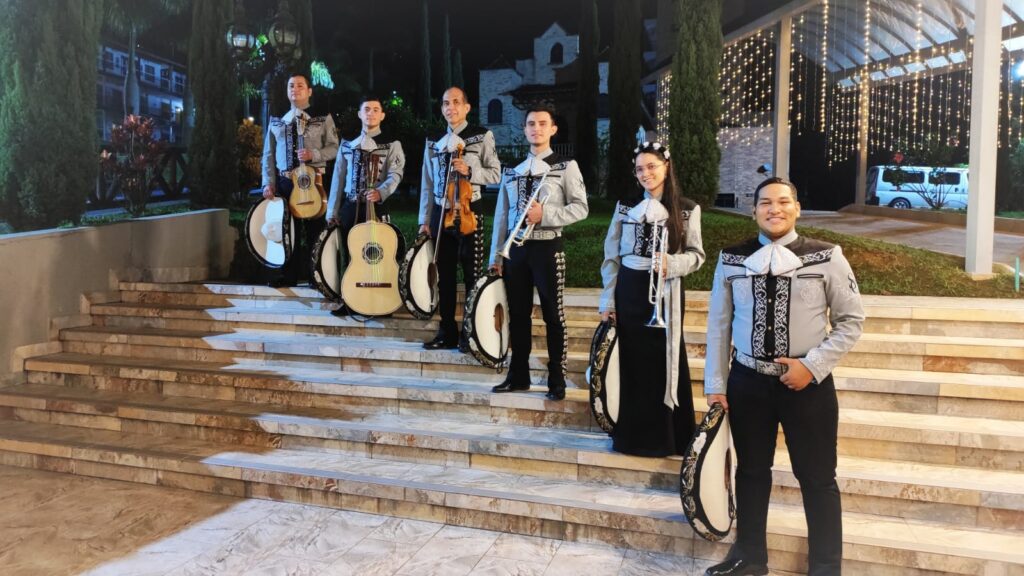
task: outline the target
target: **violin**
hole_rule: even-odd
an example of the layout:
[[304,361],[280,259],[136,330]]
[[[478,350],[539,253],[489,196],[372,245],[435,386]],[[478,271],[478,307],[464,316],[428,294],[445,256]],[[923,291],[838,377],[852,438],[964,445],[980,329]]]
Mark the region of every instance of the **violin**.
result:
[[[445,193],[447,205],[451,207],[445,214],[443,224],[444,228],[455,228],[460,235],[468,235],[476,232],[478,224],[476,216],[470,206],[472,200],[473,188],[467,177],[456,171],[451,171]],[[455,153],[454,159],[462,159],[464,146],[460,144]]]

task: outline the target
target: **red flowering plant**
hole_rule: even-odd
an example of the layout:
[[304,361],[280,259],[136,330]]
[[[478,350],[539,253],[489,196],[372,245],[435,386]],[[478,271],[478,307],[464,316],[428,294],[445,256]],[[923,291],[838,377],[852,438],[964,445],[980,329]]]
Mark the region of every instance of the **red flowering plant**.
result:
[[136,115],[127,115],[121,123],[113,127],[111,133],[111,150],[102,150],[100,157],[101,167],[116,178],[125,202],[125,208],[134,218],[142,215],[150,196],[152,172],[158,164],[165,144],[153,138],[153,120]]

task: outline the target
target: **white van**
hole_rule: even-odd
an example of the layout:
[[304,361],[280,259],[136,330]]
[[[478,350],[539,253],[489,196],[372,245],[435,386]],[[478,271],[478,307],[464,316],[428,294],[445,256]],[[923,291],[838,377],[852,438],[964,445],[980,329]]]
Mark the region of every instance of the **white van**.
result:
[[867,193],[868,203],[877,205],[898,208],[932,208],[925,196],[929,197],[934,201],[943,200],[943,209],[967,209],[968,168],[906,166],[902,167],[902,183],[895,166],[874,166],[869,169],[868,176]]

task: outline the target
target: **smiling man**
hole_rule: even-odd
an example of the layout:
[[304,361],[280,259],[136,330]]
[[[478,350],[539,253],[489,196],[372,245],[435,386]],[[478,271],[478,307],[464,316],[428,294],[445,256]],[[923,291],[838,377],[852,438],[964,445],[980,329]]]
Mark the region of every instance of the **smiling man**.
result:
[[[428,138],[425,144],[421,177],[419,222],[421,234],[430,234],[438,247],[437,261],[439,292],[438,310],[440,317],[439,329],[434,338],[423,344],[426,349],[467,348],[455,322],[457,266],[461,264],[464,286],[467,291],[471,289],[483,265],[483,215],[478,208],[483,186],[498,183],[501,177],[501,169],[492,132],[483,127],[469,124],[467,117],[471,108],[463,88],[452,86],[443,93],[440,110],[447,123],[446,131]],[[473,232],[464,234],[455,226],[445,226],[441,220],[446,206],[446,184],[457,175],[467,179],[471,186],[470,208],[476,217],[477,227]],[[462,158],[456,158],[460,146],[463,150]],[[456,209],[461,198],[454,198]]]
[[722,250],[715,273],[707,324],[705,391],[709,405],[719,401],[728,411],[738,460],[736,479],[737,515],[737,539],[725,561],[706,570],[706,576],[768,575],[766,530],[777,430],[781,423],[794,472],[801,488],[808,528],[810,576],[840,575],[842,551],[842,521],[839,490],[836,482],[838,407],[831,371],[861,336],[864,313],[855,277],[839,246],[798,236],[794,226],[801,213],[795,186],[782,178],[770,178],[756,187],[754,215],[761,233],[757,238]]

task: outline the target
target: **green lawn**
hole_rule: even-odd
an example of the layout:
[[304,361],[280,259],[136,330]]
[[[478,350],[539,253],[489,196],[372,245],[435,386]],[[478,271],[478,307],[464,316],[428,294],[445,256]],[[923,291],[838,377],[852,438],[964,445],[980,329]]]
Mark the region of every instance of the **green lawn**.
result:
[[[1012,298],[1021,296],[1013,292],[1013,277],[1004,274],[992,280],[979,282],[971,280],[963,271],[963,259],[923,250],[806,227],[798,227],[801,234],[841,245],[857,276],[861,291],[866,294],[951,296]],[[614,204],[600,199],[592,199],[590,217],[565,229],[566,249],[568,256],[567,285],[571,287],[601,287],[600,266],[603,259],[603,243]],[[756,225],[751,219],[717,212],[703,212],[702,224],[704,247],[709,259],[701,269],[686,279],[688,289],[709,290],[715,265],[721,248],[746,240],[757,233]],[[415,234],[417,205],[414,199],[394,199],[388,201],[394,221],[411,241]],[[493,199],[489,197],[485,199],[487,214],[493,214]],[[486,225],[490,232],[490,217]]]

